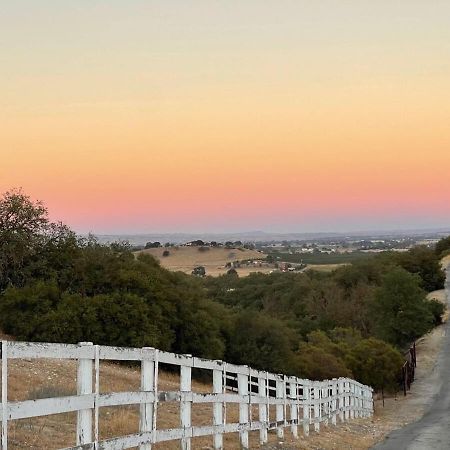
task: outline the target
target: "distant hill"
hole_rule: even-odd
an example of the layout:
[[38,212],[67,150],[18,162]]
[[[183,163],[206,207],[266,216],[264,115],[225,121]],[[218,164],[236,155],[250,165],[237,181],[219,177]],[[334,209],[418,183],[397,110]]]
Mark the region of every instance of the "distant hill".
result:
[[[191,273],[194,268],[198,266],[204,266],[206,270],[206,274],[215,276],[226,273],[229,268],[224,267],[227,263],[231,263],[235,261],[250,260],[264,260],[267,255],[261,252],[240,248],[208,247],[198,247],[178,246],[180,247],[156,248],[146,249],[136,253],[147,253],[152,255],[158,259],[163,267],[173,271],[181,271],[187,273]],[[248,267],[247,266],[236,269],[240,275],[247,275],[252,272],[268,272],[274,268],[260,267],[257,265]],[[169,250],[169,256],[163,256],[163,252]]]

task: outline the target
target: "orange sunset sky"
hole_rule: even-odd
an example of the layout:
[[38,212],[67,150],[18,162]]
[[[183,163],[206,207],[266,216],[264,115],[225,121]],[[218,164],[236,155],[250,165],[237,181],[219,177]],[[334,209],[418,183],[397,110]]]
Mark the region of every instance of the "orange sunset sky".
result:
[[81,232],[91,231],[100,233],[174,231],[337,231],[449,227],[450,219],[450,2],[437,0],[314,0],[141,0],[13,0],[0,5],[0,192],[16,186],[46,203],[53,219],[60,219]]

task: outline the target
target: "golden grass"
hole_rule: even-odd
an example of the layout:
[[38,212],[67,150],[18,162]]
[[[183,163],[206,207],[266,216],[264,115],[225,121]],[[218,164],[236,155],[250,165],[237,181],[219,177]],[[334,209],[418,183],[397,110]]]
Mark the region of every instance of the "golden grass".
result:
[[[10,360],[9,365],[9,401],[16,401],[50,396],[71,395],[76,392],[76,362],[50,359],[40,360]],[[76,413],[68,413],[37,418],[14,421],[9,423],[9,449],[54,450],[75,445]],[[127,406],[103,408],[100,411],[99,430],[101,439],[116,437],[138,432],[139,428],[139,406]],[[102,362],[100,366],[100,389],[101,393],[139,390],[140,384],[140,368],[136,367]],[[157,416],[158,429],[174,428],[179,426],[179,403],[162,402],[158,405]],[[195,404],[192,408],[192,422],[194,426],[212,425],[212,404]],[[286,439],[281,448],[316,449],[317,439],[323,440],[323,436],[313,433],[309,439],[297,442],[293,441],[290,432],[286,429]],[[161,371],[157,388],[161,391],[174,391],[179,389],[179,374]],[[224,435],[224,449],[236,450],[240,448],[238,433]],[[238,404],[228,404],[226,410],[226,423],[238,422],[239,414]],[[192,449],[212,449],[212,437],[193,438]],[[194,392],[211,392],[212,388],[211,384],[193,380],[192,387]],[[154,449],[179,449],[179,441],[157,443]],[[249,433],[251,448],[259,448],[259,432]],[[270,445],[276,445],[277,441],[276,434],[272,431],[269,436]],[[257,406],[253,406],[251,413],[254,421],[258,416]],[[272,419],[276,416],[273,406],[270,413]]]
[[[76,362],[51,359],[41,359],[37,360],[9,360],[8,396],[10,401],[19,401],[39,398],[72,395],[76,393]],[[9,422],[9,443],[11,449],[20,449],[51,450],[75,445],[76,413],[69,413]],[[135,433],[139,431],[139,406],[103,407],[100,411],[99,426],[100,439],[105,439]],[[118,392],[139,390],[140,382],[140,367],[132,367],[110,363],[100,363],[100,392]],[[163,402],[158,405],[157,416],[158,430],[179,427],[179,403]],[[195,404],[192,408],[192,422],[194,426],[212,425],[212,404]],[[175,391],[179,389],[179,374],[170,372],[160,372],[158,387],[159,391]],[[238,421],[238,405],[230,405],[227,409],[227,423]],[[211,392],[212,385],[194,380],[192,386],[194,392]],[[209,448],[212,444],[212,437],[195,438],[194,448]],[[226,448],[239,448],[238,436],[228,435],[225,438]],[[167,449],[178,449],[180,444],[176,441],[157,444],[154,448]],[[257,432],[252,438],[257,443]]]
[[[228,249],[221,247],[205,247],[205,251],[200,251],[198,247],[172,247],[168,248],[155,248],[143,250],[136,253],[146,253],[150,254],[160,261],[162,266],[173,271],[181,271],[190,274],[195,267],[204,265],[207,275],[218,276],[226,273],[228,269],[224,267],[228,262],[247,260],[262,260],[266,258],[266,254],[254,250],[242,249]],[[237,270],[240,276],[246,276],[253,272],[269,272],[274,269],[266,266],[260,267],[251,267],[238,268]],[[166,249],[170,252],[169,256],[163,257],[163,253]]]

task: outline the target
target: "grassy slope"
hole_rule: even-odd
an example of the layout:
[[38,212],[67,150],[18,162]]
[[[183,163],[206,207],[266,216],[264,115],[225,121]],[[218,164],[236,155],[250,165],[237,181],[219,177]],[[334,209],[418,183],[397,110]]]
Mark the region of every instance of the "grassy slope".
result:
[[[224,265],[229,262],[247,260],[261,260],[266,258],[265,254],[254,250],[240,249],[228,249],[220,247],[216,248],[213,247],[209,248],[207,246],[205,251],[200,251],[198,247],[173,247],[169,248],[156,248],[144,250],[141,252],[151,254],[159,260],[162,266],[170,270],[177,271],[182,271],[189,274],[196,266],[204,266],[208,275],[214,275],[225,274],[227,270]],[[161,256],[166,249],[171,253],[166,257]],[[249,270],[242,268],[241,275],[246,275]],[[257,268],[251,269],[257,272]],[[262,271],[267,268],[261,268]]]

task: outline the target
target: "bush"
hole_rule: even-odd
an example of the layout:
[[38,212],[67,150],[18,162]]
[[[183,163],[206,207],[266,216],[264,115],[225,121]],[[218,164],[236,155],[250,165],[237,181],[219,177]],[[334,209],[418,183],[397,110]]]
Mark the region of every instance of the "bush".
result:
[[168,250],[164,250],[162,256],[164,257],[168,257],[170,255],[170,251]]
[[421,282],[421,287],[428,292],[430,292],[444,288],[445,278],[445,273],[441,266],[440,259],[434,251],[424,246],[419,246],[413,248],[407,252],[396,254],[396,260],[399,265],[409,272],[420,276]]
[[433,317],[433,323],[435,326],[439,325],[443,323],[443,316],[446,309],[446,306],[441,302],[435,299],[430,299],[427,303],[428,308],[431,313]]
[[401,370],[404,360],[400,353],[392,346],[378,339],[372,338],[368,338],[360,341],[353,349],[347,360],[348,364],[357,380],[372,387],[377,390],[397,391],[399,385]]
[[282,322],[264,315],[251,312],[247,312],[237,315],[227,351],[227,356],[229,360],[237,364],[245,364],[257,369],[266,370],[276,373],[294,373],[295,363],[295,354],[292,352],[288,330]]
[[231,268],[227,271],[227,275],[234,276],[238,277],[238,273],[235,268]]
[[297,371],[304,377],[316,380],[321,380],[330,378],[347,377],[351,377],[352,373],[345,363],[342,352],[337,344],[333,343],[323,331],[314,331],[308,335],[307,342],[301,342],[297,354]]

